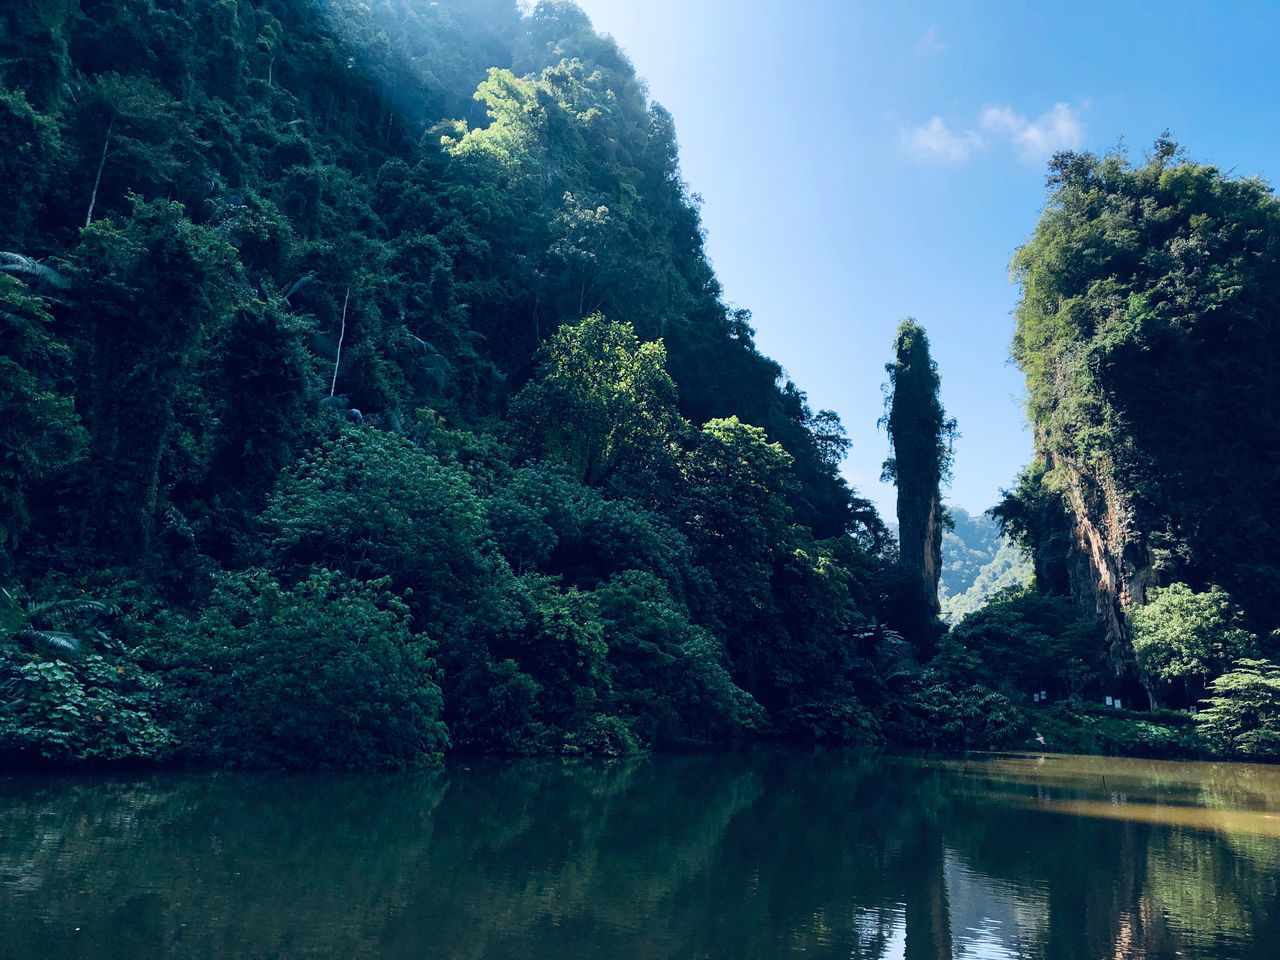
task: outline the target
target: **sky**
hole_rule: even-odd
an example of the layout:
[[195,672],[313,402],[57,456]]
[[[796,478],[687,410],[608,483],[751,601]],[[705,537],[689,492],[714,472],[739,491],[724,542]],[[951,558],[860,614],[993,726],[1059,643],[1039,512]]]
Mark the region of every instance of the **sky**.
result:
[[949,500],[975,514],[995,504],[1031,457],[1032,441],[1022,408],[1023,380],[1007,359],[1019,290],[1009,277],[1008,260],[1033,231],[1045,201],[1046,160],[1055,150],[1124,151],[1139,163],[1166,128],[1191,157],[1246,176],[1280,179],[1280,3],[873,3],[832,0],[577,0],[599,32],[613,35],[676,122],[683,176],[701,200],[708,252],[731,305],[751,309],[759,348],[784,366],[814,408],[837,410],[854,444],[844,475],[891,520],[895,491],[878,479],[889,445],[882,427],[884,370],[899,320],[911,316],[927,329],[941,378],[943,404],[959,425]]

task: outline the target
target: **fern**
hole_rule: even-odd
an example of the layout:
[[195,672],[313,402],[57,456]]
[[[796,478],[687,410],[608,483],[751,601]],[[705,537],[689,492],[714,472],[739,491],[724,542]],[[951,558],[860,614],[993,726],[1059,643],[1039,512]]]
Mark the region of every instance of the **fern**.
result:
[[112,602],[83,597],[71,599],[36,602],[28,598],[24,600],[20,591],[0,588],[0,646],[44,646],[63,653],[77,654],[81,651],[84,641],[73,633],[57,628],[78,620],[117,613],[117,607]]

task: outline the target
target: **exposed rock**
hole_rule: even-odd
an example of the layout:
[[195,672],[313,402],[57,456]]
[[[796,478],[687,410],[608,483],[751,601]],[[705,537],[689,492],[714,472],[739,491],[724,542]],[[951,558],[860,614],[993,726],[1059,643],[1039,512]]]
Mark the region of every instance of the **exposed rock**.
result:
[[1073,526],[1066,564],[1071,593],[1084,612],[1093,616],[1103,625],[1108,646],[1108,662],[1118,676],[1132,672],[1134,657],[1125,611],[1132,605],[1145,603],[1150,589],[1160,583],[1145,542],[1145,534],[1136,526],[1132,504],[1110,479],[1070,461],[1048,455],[1050,465],[1066,478],[1066,499],[1071,511]]

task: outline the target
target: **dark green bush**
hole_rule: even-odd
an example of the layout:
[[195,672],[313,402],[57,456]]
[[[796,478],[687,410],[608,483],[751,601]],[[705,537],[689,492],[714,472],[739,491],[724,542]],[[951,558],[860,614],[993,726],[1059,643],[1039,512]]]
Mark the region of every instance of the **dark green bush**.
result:
[[408,768],[433,762],[450,742],[440,718],[441,701],[430,639],[412,631],[405,602],[385,590],[388,581],[358,582],[324,569],[289,587],[259,569],[224,575],[199,617],[168,616],[153,647],[158,663],[167,670],[167,704],[178,734],[180,755],[196,761],[260,767],[354,767]]
[[936,670],[927,667],[905,691],[903,698],[885,729],[891,741],[917,747],[956,749],[1005,749],[1025,745],[1031,733],[1028,715],[1020,706],[1003,694],[980,684],[957,684]]

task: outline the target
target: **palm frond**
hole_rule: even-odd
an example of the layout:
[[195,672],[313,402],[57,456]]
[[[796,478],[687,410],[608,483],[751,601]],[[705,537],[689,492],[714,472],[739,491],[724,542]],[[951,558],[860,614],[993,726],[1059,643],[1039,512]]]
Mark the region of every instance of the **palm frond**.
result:
[[0,271],[16,275],[31,277],[59,289],[66,289],[69,285],[69,281],[54,269],[38,261],[18,253],[4,251],[0,251]]
[[116,606],[110,602],[85,598],[75,598],[77,599],[44,601],[39,603],[29,602],[26,607],[26,613],[29,620],[37,620],[49,623],[65,623],[74,618],[92,614],[110,615],[116,612]]
[[287,303],[293,295],[306,285],[314,280],[314,277],[310,275],[304,275],[297,280],[289,289],[284,298]]
[[27,627],[15,634],[15,639],[37,644],[42,644],[58,651],[71,654],[79,654],[82,647],[82,640],[69,633]]

